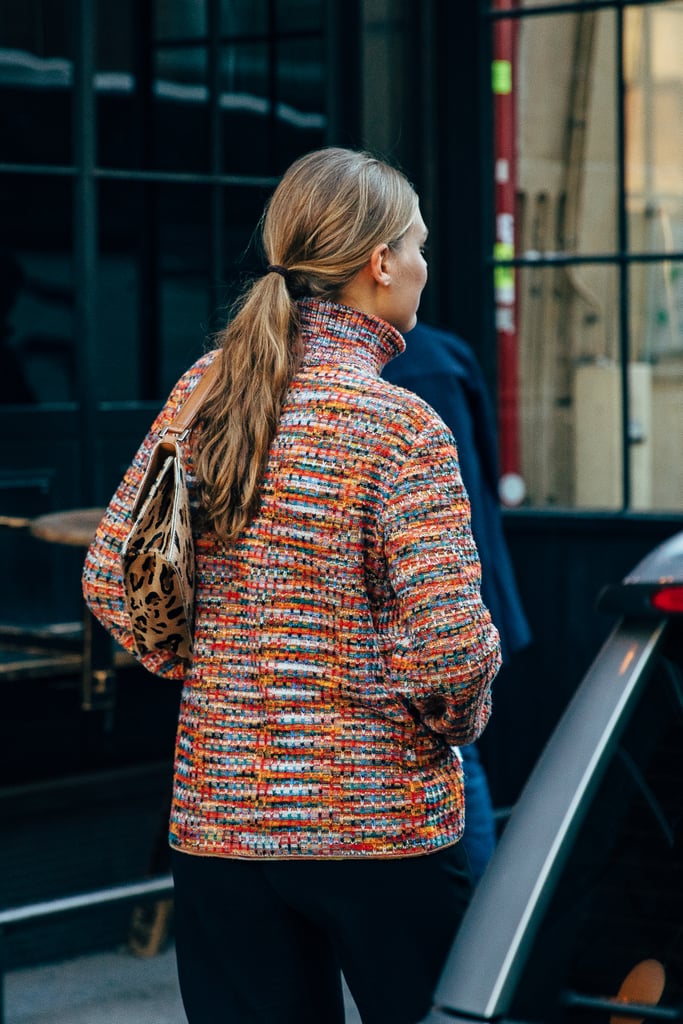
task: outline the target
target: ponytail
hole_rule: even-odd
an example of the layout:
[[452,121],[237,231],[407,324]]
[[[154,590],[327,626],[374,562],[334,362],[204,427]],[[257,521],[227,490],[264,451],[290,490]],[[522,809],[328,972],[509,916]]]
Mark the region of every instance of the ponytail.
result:
[[278,424],[283,402],[300,361],[298,309],[288,292],[285,280],[276,273],[268,273],[252,285],[234,318],[221,335],[222,349],[219,382],[202,409],[202,427],[196,469],[203,517],[224,540],[230,541],[251,522],[260,505],[261,487],[270,448]]

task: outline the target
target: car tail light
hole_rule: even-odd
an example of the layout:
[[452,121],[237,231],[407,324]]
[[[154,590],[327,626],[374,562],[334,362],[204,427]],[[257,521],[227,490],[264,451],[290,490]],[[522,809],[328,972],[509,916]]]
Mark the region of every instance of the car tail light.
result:
[[651,596],[650,600],[653,607],[665,613],[683,613],[683,585],[663,585],[660,589],[656,590]]

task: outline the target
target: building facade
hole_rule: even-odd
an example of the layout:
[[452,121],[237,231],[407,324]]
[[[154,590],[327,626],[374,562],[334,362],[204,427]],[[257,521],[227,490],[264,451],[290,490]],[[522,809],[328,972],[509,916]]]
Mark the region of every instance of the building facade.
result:
[[[485,746],[498,802],[510,801],[609,626],[592,612],[599,586],[623,575],[652,545],[680,528],[683,509],[683,10],[682,0],[458,0],[82,0],[6,0],[0,11],[0,86],[4,124],[0,137],[2,348],[0,352],[0,514],[8,519],[106,503],[141,436],[177,376],[203,351],[247,277],[263,269],[254,234],[264,202],[291,159],[323,144],[363,146],[398,163],[416,184],[429,230],[430,281],[420,310],[423,319],[465,336],[479,356],[498,409],[502,500],[506,524],[535,643],[509,672]],[[79,552],[51,548],[9,525],[0,534],[5,580],[0,596],[0,621],[26,628],[80,617]]]

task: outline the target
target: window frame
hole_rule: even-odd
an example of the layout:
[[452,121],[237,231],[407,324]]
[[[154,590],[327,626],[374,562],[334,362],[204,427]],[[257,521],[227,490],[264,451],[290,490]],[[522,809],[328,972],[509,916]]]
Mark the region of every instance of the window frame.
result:
[[[581,0],[528,7],[497,8],[497,0],[481,0],[478,6],[482,97],[480,135],[480,154],[484,183],[481,193],[481,217],[483,245],[482,268],[484,303],[482,326],[484,349],[490,353],[487,363],[494,371],[499,424],[505,412],[501,410],[500,353],[494,316],[495,306],[494,274],[501,271],[531,268],[535,270],[601,264],[614,267],[618,275],[618,317],[620,393],[621,503],[619,508],[609,510],[610,516],[621,517],[634,515],[667,518],[676,514],[654,509],[634,511],[629,433],[630,407],[629,364],[632,330],[629,294],[629,275],[633,266],[683,260],[683,251],[640,251],[629,248],[628,195],[626,184],[626,88],[624,38],[624,14],[628,8],[662,7],[671,0]],[[616,137],[617,245],[614,252],[575,254],[564,253],[540,254],[533,257],[496,258],[494,120],[494,93],[490,83],[493,58],[493,30],[496,22],[513,20],[522,25],[526,19],[582,13],[590,11],[613,11],[616,19]],[[567,509],[530,504],[518,509],[511,503],[511,514],[540,513],[552,516],[567,514]],[[594,517],[596,509],[572,508],[572,515]]]
[[[103,165],[98,159],[98,113],[95,81],[98,21],[97,0],[66,0],[64,9],[71,22],[73,73],[71,96],[72,134],[69,164],[0,162],[0,182],[8,175],[67,178],[71,182],[73,201],[72,253],[74,290],[73,339],[76,358],[75,399],[62,407],[71,418],[75,413],[79,448],[79,502],[92,505],[103,498],[97,468],[104,432],[103,421],[122,403],[100,402],[96,396],[98,336],[96,298],[98,283],[100,216],[98,208],[100,185],[107,182],[138,183],[153,190],[163,185],[198,186],[207,189],[210,197],[210,250],[208,254],[211,310],[217,309],[225,269],[222,236],[226,190],[237,187],[272,192],[279,180],[279,173],[255,174],[232,174],[221,171],[222,127],[220,121],[219,97],[221,48],[232,41],[252,43],[257,37],[268,49],[267,99],[273,112],[277,101],[277,46],[284,39],[311,37],[311,30],[291,31],[278,26],[278,0],[266,0],[267,26],[265,33],[234,37],[221,31],[221,0],[207,0],[206,33],[200,38],[153,39],[151,9],[136,11],[135,32],[144,31],[145,19],[151,46],[148,68],[158,47],[206,46],[210,128],[208,171],[201,173]],[[331,61],[322,63],[327,80],[322,97],[327,117],[326,141],[357,132],[359,109],[357,89],[345,90],[342,84],[355,78],[352,69],[358,57],[359,0],[326,0],[320,0],[320,29],[315,32]],[[147,315],[138,350],[141,393],[118,410],[124,419],[130,411],[157,408],[161,387],[161,346],[158,314],[154,321],[154,299],[152,316]],[[40,406],[30,410],[38,420]]]

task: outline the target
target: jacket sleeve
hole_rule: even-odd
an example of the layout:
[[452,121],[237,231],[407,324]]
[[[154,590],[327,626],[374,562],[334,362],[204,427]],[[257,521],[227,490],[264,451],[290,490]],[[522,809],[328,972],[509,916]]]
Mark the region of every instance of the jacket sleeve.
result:
[[500,666],[500,640],[480,593],[481,569],[471,530],[469,501],[461,479],[456,448],[451,433],[439,421],[424,429],[401,467],[385,507],[384,544],[389,580],[396,596],[395,620],[388,632],[385,650],[390,672],[402,694],[426,726],[450,743],[465,744],[474,741],[485,728],[491,709],[490,685]]
[[123,648],[135,656],[153,674],[173,678],[182,678],[186,673],[185,665],[170,652],[139,655],[136,650],[131,625],[124,604],[120,552],[132,524],[132,508],[150,456],[164,426],[172,421],[179,406],[200,377],[207,358],[203,357],[176,385],[168,401],[153,423],[106,509],[86,556],[82,576],[82,586],[85,602],[94,616]]

